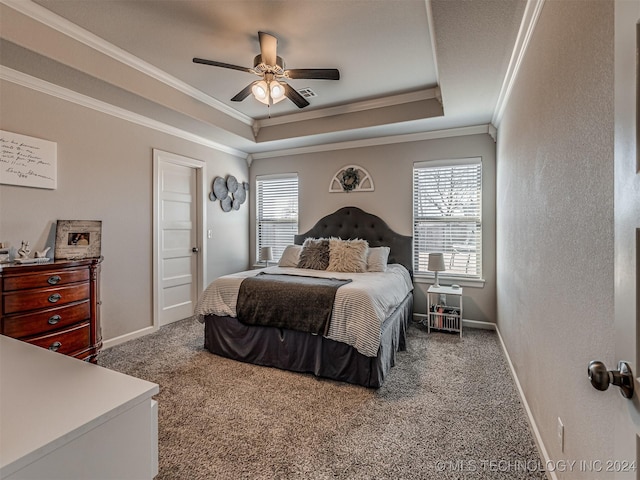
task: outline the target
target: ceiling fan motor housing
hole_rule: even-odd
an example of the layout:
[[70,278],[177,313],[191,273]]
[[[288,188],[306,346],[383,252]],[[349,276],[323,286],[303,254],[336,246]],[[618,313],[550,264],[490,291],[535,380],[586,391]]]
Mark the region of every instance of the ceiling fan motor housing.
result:
[[254,57],[254,69],[264,73],[272,73],[276,75],[280,76],[284,75],[284,71],[285,67],[284,60],[279,56],[276,57],[276,65],[268,65],[263,62],[261,53]]

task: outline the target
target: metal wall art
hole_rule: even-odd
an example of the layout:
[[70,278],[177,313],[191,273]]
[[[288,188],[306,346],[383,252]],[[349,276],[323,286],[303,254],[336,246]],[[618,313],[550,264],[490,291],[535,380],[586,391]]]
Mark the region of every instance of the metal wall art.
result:
[[344,192],[367,191],[374,191],[374,186],[372,178],[368,171],[362,167],[357,165],[350,165],[343,167],[335,173],[331,180],[329,188],[329,192]]
[[234,176],[230,175],[225,178],[221,177],[216,177],[212,183],[212,190],[209,195],[209,199],[212,201],[220,201],[221,208],[224,212],[228,212],[232,210],[239,210],[241,204],[245,202],[247,197],[247,193],[249,189],[249,184],[246,182],[238,182]]

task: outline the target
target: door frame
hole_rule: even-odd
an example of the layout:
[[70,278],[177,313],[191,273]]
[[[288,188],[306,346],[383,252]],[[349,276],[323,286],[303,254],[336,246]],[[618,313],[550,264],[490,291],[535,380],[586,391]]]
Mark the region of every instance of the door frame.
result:
[[161,282],[159,277],[160,267],[160,228],[161,224],[159,216],[160,212],[159,204],[160,200],[160,163],[166,163],[190,167],[196,169],[196,236],[199,250],[197,263],[198,271],[196,282],[196,286],[198,294],[203,291],[207,281],[206,263],[207,253],[206,228],[206,198],[207,186],[206,163],[203,161],[153,148],[153,328],[155,332],[159,327],[159,303],[161,296],[160,288]]
[[[632,399],[623,398],[615,387],[613,410],[615,460],[633,460],[637,470],[640,459],[640,334],[639,328],[640,308],[640,235],[638,228],[638,204],[625,208],[631,197],[629,193],[640,181],[640,166],[638,138],[639,119],[638,115],[639,95],[637,54],[640,32],[640,0],[616,0],[614,23],[614,96],[614,233],[615,237],[614,254],[614,303],[615,361],[627,361],[632,368],[635,391]],[[640,479],[640,471],[614,470],[614,479]],[[616,364],[607,367],[614,370],[618,369]]]

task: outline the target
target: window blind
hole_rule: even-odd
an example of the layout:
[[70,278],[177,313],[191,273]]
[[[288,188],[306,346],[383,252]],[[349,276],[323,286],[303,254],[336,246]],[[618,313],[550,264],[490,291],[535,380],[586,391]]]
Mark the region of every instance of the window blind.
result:
[[432,252],[440,252],[444,255],[446,271],[439,274],[472,278],[481,278],[482,274],[482,165],[479,157],[445,162],[422,162],[414,164],[413,176],[414,234],[414,273],[419,274],[428,274],[428,254]]
[[287,245],[293,244],[294,236],[298,230],[298,179],[296,174],[279,176],[256,177],[257,225],[256,258],[259,258],[260,247],[271,246],[273,250],[273,260],[278,261]]

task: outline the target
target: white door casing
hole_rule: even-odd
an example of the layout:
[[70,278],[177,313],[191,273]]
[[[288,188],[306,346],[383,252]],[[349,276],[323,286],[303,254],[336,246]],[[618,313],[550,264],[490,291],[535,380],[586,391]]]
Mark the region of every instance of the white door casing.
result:
[[206,257],[204,236],[205,184],[205,163],[194,159],[154,149],[153,153],[154,163],[154,273],[153,277],[154,299],[154,329],[191,316],[198,296],[203,289],[206,278],[204,261]]
[[[635,461],[635,468],[625,468],[623,463],[610,465],[616,479],[640,480],[639,454],[640,450],[640,414],[639,387],[640,363],[638,359],[640,336],[640,264],[640,160],[638,156],[638,99],[637,57],[640,14],[640,0],[615,0],[615,81],[615,134],[614,173],[615,273],[614,277],[615,343],[616,361],[627,361],[631,367],[634,379],[635,391],[632,399],[625,399],[616,388],[610,388],[608,393],[611,397],[615,427],[615,457],[612,462]],[[608,369],[617,369],[617,365],[607,365]]]

